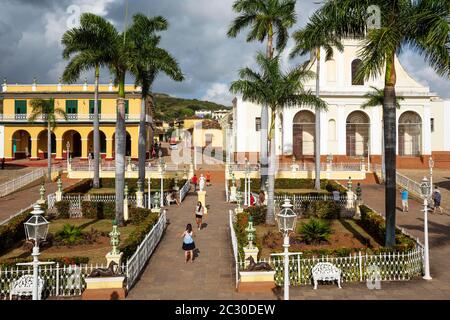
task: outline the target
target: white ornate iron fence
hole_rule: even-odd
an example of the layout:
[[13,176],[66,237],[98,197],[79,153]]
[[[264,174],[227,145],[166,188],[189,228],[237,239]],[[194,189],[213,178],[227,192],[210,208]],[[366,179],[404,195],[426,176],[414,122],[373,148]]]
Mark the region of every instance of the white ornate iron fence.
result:
[[[54,296],[75,296],[80,295],[86,287],[85,279],[95,268],[107,268],[103,265],[83,264],[85,265],[64,265],[62,266],[58,263],[52,265],[44,265],[39,267],[39,275],[45,282],[43,292],[43,298]],[[13,266],[11,267],[0,267],[0,299],[9,299],[9,293],[13,281],[17,280],[24,275],[33,275],[33,270],[32,266]],[[117,271],[120,274],[126,274],[127,265],[122,264]]]
[[[348,205],[348,199],[347,195],[343,194],[334,196],[334,195],[327,194],[309,195],[294,194],[290,195],[275,195],[274,198],[275,206],[279,207],[283,204],[285,199],[290,199],[295,209],[300,208],[301,204],[307,202],[331,201],[336,202],[339,206],[343,207]],[[354,197],[353,201],[356,201],[356,196],[354,193]]]
[[181,203],[183,201],[185,197],[188,193],[190,189],[190,181],[188,178],[185,183],[182,188],[181,188],[179,192],[179,197]]
[[6,182],[0,185],[0,197],[3,197],[16,191],[41,178],[45,176],[47,168],[39,168],[28,173],[15,179]]
[[127,274],[127,290],[129,290],[136,282],[151,255],[160,241],[162,237],[164,231],[166,227],[167,218],[166,217],[166,209],[161,214],[157,223],[153,227],[151,231],[147,234],[145,238],[138,247],[135,253],[127,261],[126,276]]
[[238,246],[236,234],[234,228],[235,219],[235,215],[233,210],[229,210],[229,220],[230,236],[232,244],[233,254],[235,266],[235,276],[236,288],[237,288],[239,280],[239,263]]

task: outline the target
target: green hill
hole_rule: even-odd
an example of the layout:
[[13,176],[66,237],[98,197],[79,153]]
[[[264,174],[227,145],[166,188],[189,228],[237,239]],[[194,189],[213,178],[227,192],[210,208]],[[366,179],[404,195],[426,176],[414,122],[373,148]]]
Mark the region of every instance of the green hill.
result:
[[189,99],[173,97],[166,94],[156,93],[155,96],[155,118],[159,120],[169,121],[186,117],[193,116],[195,113],[195,111],[202,110],[209,110],[213,111],[218,110],[231,108],[231,107],[223,105],[208,101],[204,101],[195,99]]

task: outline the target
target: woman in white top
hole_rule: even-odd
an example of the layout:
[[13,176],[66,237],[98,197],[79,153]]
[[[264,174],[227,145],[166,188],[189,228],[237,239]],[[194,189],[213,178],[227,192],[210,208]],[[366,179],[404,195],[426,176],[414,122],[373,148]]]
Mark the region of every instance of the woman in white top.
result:
[[194,257],[193,251],[195,248],[195,244],[193,238],[192,224],[187,224],[186,228],[182,235],[183,239],[183,243],[182,248],[185,252],[185,263],[187,263],[191,258],[191,263],[193,263]]
[[202,224],[202,220],[204,212],[204,209],[201,202],[199,201],[195,209],[195,213],[196,221],[198,228],[198,230],[201,230]]

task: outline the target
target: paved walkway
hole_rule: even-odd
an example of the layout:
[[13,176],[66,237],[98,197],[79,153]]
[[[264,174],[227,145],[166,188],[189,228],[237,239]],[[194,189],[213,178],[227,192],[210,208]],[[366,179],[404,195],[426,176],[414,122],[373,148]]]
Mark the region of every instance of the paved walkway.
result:
[[[199,251],[194,263],[185,264],[181,236],[188,222],[195,226],[194,209],[197,198],[192,190],[180,206],[168,206],[168,218],[170,222],[162,240],[152,256],[140,280],[130,292],[127,299],[170,299],[174,300],[189,299],[209,300],[214,299],[274,299],[273,294],[239,294],[235,292],[235,272],[228,226],[228,210],[233,207],[224,201],[223,171],[221,172],[211,172],[213,185],[207,188],[207,195],[206,202],[209,207],[208,214],[204,220],[206,227],[199,231],[194,227],[194,240]],[[202,172],[196,172],[198,176]]]
[[[28,207],[34,203],[39,199],[40,195],[39,190],[41,186],[42,180],[37,180],[24,189],[1,198],[0,199],[0,222],[4,221],[21,210]],[[45,182],[46,195],[53,193],[57,190],[57,186],[56,182],[49,183]],[[65,173],[62,177],[63,188],[67,187],[74,184],[80,180],[74,179],[67,179]]]

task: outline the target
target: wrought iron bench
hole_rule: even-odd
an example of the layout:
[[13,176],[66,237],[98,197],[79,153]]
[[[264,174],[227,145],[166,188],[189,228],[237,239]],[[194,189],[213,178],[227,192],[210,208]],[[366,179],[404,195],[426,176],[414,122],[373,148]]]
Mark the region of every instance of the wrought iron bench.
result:
[[317,289],[318,281],[337,281],[339,289],[340,288],[341,288],[340,282],[341,274],[341,270],[335,266],[331,263],[327,262],[319,262],[313,267],[312,272],[313,279],[314,283],[314,289]]
[[[11,283],[10,294],[10,300],[12,300],[13,295],[24,296],[32,295],[33,293],[33,275],[24,275],[19,278],[20,279],[15,280]],[[43,292],[44,284],[45,283],[43,279],[39,277],[38,280],[38,299],[41,300],[42,292]]]

